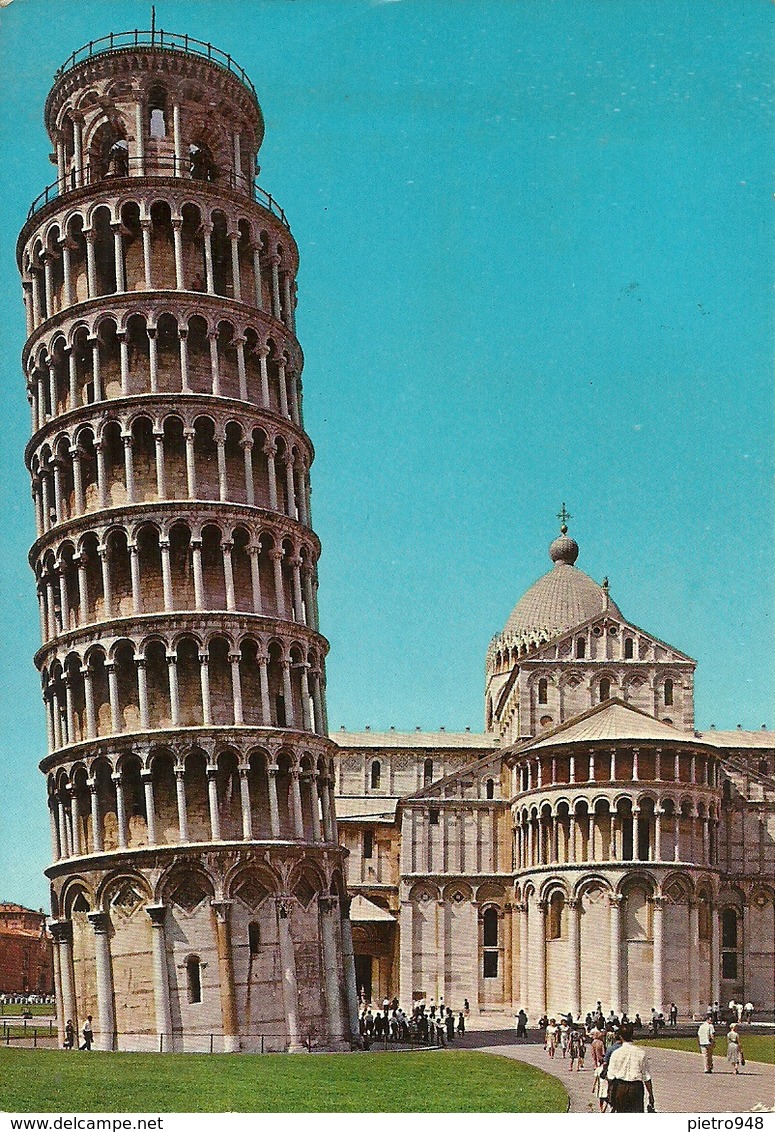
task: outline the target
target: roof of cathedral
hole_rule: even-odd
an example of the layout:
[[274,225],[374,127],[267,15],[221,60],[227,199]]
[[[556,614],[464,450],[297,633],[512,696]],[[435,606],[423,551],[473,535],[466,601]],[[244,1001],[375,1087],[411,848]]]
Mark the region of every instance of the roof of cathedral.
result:
[[392,823],[395,819],[396,809],[401,797],[395,796],[337,795],[336,802],[336,812],[337,820],[371,821],[377,823]]
[[395,922],[396,917],[359,893],[352,897],[349,916],[351,921],[360,923],[369,922]]
[[616,698],[611,698],[565,723],[554,728],[545,735],[528,742],[518,749],[535,749],[559,745],[619,740],[650,740],[672,744],[681,743],[697,743],[698,739],[694,732],[681,731]]
[[727,731],[712,729],[697,733],[705,743],[724,748],[752,748],[773,749],[775,745],[775,732],[763,728],[756,731],[747,731],[739,728],[735,730]]
[[351,732],[343,730],[330,732],[329,737],[342,748],[432,748],[436,749],[459,748],[492,748],[501,745],[498,736],[476,732],[452,732],[442,729],[438,732],[425,732],[418,729],[413,732],[400,732],[393,730],[385,732],[366,730],[362,732]]
[[575,566],[579,551],[578,543],[567,535],[567,528],[563,522],[561,536],[550,545],[549,554],[554,564],[553,568],[535,582],[517,602],[503,630],[503,636],[511,638],[528,638],[536,635],[548,639],[606,611],[621,617],[621,612],[609,596],[607,580],[601,586]]

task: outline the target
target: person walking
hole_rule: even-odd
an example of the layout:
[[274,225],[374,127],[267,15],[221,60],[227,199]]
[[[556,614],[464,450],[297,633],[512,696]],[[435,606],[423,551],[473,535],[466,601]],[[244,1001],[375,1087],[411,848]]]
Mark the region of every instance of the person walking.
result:
[[522,1007],[520,1009],[517,1016],[517,1027],[516,1034],[517,1038],[527,1038],[527,1028],[528,1016]]
[[68,1019],[65,1026],[65,1030],[64,1049],[71,1050],[74,1048],[75,1040],[75,1028],[72,1019]]
[[601,1064],[595,1068],[592,1091],[597,1097],[600,1111],[604,1113],[607,1109],[608,1085],[608,1081]]
[[596,1025],[590,1030],[591,1044],[591,1049],[593,1064],[593,1068],[596,1069],[602,1065],[605,1055],[604,1032]]
[[567,1020],[564,1016],[560,1021],[559,1030],[559,1040],[562,1051],[563,1060],[567,1058],[569,1040],[570,1036],[570,1029]]
[[82,1029],[83,1043],[80,1047],[80,1050],[91,1051],[93,1040],[92,1015],[89,1015]]
[[699,1026],[697,1038],[703,1058],[704,1073],[713,1073],[713,1050],[715,1042],[715,1032],[713,1024],[713,1016],[712,1011],[708,1011],[706,1018]]
[[745,1066],[745,1060],[737,1028],[737,1022],[730,1025],[727,1037],[727,1046],[726,1057],[727,1061],[733,1068],[733,1073],[738,1076],[740,1067]]
[[619,1113],[643,1112],[646,1092],[649,1098],[648,1112],[655,1112],[654,1094],[649,1059],[644,1049],[634,1045],[633,1041],[634,1031],[631,1023],[622,1024],[620,1035],[622,1045],[612,1053],[607,1067],[608,1090],[608,1103],[612,1111]]
[[574,1027],[570,1032],[568,1046],[570,1061],[569,1071],[573,1072],[574,1064],[579,1072],[583,1067],[584,1054],[583,1051],[584,1043],[582,1033]]
[[545,1029],[545,1048],[550,1059],[554,1059],[558,1035],[558,1029],[554,1018],[551,1018]]
[[458,1015],[457,1027],[457,1031],[458,1035],[465,1035],[465,1022],[464,1015],[461,1010]]

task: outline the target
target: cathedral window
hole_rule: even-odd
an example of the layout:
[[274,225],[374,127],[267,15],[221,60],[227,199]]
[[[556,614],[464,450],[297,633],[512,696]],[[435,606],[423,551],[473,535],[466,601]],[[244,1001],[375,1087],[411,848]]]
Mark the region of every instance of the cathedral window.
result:
[[663,698],[665,706],[673,706],[673,696],[674,686],[672,680],[669,679],[665,681],[663,691]]
[[576,658],[580,659],[585,657],[585,650],[586,642],[584,637],[580,637],[576,639],[576,648],[575,652]]
[[767,775],[769,772],[769,768],[768,763],[766,759],[760,759],[758,766],[758,770],[760,774]]
[[381,778],[381,764],[379,760],[374,760],[371,765],[371,772],[370,777],[371,789],[377,790],[380,788]]
[[201,962],[198,956],[192,954],[186,961],[187,989],[187,997],[190,1004],[202,1003],[201,976]]
[[727,908],[722,912],[721,921],[721,947],[722,979],[736,979],[738,975],[738,927],[737,914],[735,908]]
[[429,809],[429,824],[435,826],[439,824],[439,809]]
[[373,855],[373,831],[368,829],[363,832],[363,855],[364,859],[372,859]]
[[610,698],[610,681],[607,677],[600,680],[599,689],[599,699],[601,703]]
[[497,908],[487,908],[483,914],[483,978],[497,978],[498,974],[499,947],[499,916]]
[[538,683],[538,704],[547,704],[547,695],[548,685],[546,679],[540,679]]
[[625,639],[624,646],[624,659],[633,659],[634,655],[634,644],[633,639],[629,637]]
[[433,760],[429,758],[424,760],[423,769],[423,785],[425,786],[430,785],[433,780]]
[[486,783],[486,797],[489,801],[494,798],[494,780],[491,778],[489,778]]

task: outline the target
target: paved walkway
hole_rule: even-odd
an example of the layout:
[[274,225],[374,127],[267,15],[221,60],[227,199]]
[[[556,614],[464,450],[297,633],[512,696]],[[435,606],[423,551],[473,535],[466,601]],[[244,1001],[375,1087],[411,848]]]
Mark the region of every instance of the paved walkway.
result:
[[[715,1057],[713,1075],[703,1074],[701,1055],[655,1047],[649,1049],[657,1111],[676,1113],[740,1113],[775,1109],[775,1067],[768,1064],[749,1062],[736,1078],[724,1057]],[[525,1061],[559,1078],[570,1095],[569,1111],[577,1113],[598,1112],[597,1099],[592,1095],[593,1073],[589,1056],[584,1071],[569,1073],[569,1062],[560,1056],[551,1061],[540,1044],[517,1043],[513,1035],[502,1032],[479,1032],[466,1036],[466,1047]]]

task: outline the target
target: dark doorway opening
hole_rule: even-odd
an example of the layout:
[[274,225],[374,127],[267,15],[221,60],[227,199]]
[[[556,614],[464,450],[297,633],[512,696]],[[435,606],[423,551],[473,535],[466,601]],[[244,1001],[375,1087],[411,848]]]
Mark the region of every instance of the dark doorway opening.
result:
[[357,992],[360,999],[370,1003],[372,997],[372,957],[367,955],[354,955]]

